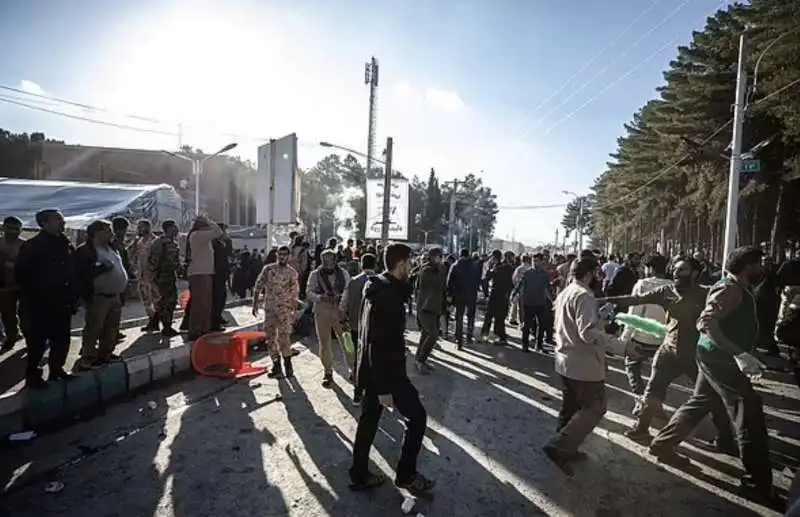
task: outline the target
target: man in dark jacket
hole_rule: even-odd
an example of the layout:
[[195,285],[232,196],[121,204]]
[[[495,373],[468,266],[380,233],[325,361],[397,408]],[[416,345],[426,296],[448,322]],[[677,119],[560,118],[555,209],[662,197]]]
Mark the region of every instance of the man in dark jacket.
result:
[[467,317],[467,344],[472,344],[478,292],[481,284],[481,268],[480,263],[470,257],[469,249],[462,249],[458,260],[450,269],[447,281],[447,294],[455,308],[455,337],[458,348],[462,349],[464,342],[463,329],[465,312]]
[[218,225],[222,231],[222,236],[212,241],[214,253],[214,274],[212,278],[212,330],[221,331],[226,323],[223,314],[227,297],[228,283],[230,276],[230,260],[233,253],[233,248],[232,243],[227,233],[227,225],[220,223]]
[[67,379],[71,377],[64,369],[70,343],[71,318],[77,312],[77,289],[74,277],[73,262],[74,248],[64,234],[65,226],[63,215],[57,209],[47,209],[36,213],[36,220],[41,228],[40,232],[21,246],[15,271],[15,279],[21,290],[21,302],[29,319],[30,327],[27,346],[26,388],[42,389],[45,385],[39,365],[48,346],[50,347],[49,362],[49,380]]
[[407,420],[400,458],[396,470],[395,484],[401,488],[419,492],[431,490],[436,483],[417,472],[416,465],[427,423],[427,413],[420,400],[418,392],[407,376],[404,337],[406,316],[404,305],[409,289],[407,280],[411,270],[411,249],[403,244],[391,244],[384,251],[386,272],[369,279],[365,287],[359,346],[357,357],[356,384],[364,390],[364,398],[353,447],[353,462],[349,472],[352,490],[362,490],[380,485],[385,479],[369,471],[369,452],[377,430],[383,407],[396,409]]
[[533,267],[524,273],[518,285],[514,287],[515,294],[519,294],[521,299],[523,321],[522,336],[522,348],[525,352],[529,351],[531,334],[533,333],[536,339],[536,349],[539,351],[543,350],[544,337],[551,324],[551,317],[552,305],[550,283],[550,276],[544,268],[543,262],[544,258],[540,252],[533,256]]
[[423,374],[428,374],[434,369],[427,361],[438,341],[439,335],[439,320],[443,311],[445,302],[445,283],[444,276],[441,271],[441,250],[433,247],[428,254],[428,261],[424,263],[420,269],[416,284],[417,319],[421,333],[416,355],[416,369]]
[[487,277],[491,282],[491,288],[486,313],[481,332],[482,338],[487,339],[494,322],[494,332],[498,339],[496,345],[507,345],[507,336],[504,323],[508,313],[510,295],[513,288],[514,253],[509,251],[503,255],[503,260],[492,267],[487,273]]
[[634,286],[639,279],[639,276],[637,272],[640,261],[638,255],[632,253],[627,255],[626,261],[619,269],[610,283],[605,294],[609,297],[620,296],[627,296],[631,294]]

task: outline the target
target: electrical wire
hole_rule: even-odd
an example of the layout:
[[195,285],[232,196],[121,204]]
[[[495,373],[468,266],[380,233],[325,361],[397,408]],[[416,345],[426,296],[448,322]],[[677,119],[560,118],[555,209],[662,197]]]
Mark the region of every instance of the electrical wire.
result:
[[[629,53],[631,49],[636,47],[643,41],[676,15],[688,4],[690,0],[685,0],[664,18],[627,47],[610,62],[596,73],[544,115],[536,120],[535,124],[539,124],[546,120],[563,106],[585,89],[597,79],[604,74]],[[530,128],[522,133],[526,134]]]
[[640,21],[648,14],[659,4],[664,0],[656,0],[626,27],[611,40],[601,51],[596,54],[575,72],[558,88],[532,109],[527,112],[518,126],[513,133],[516,133],[525,127],[527,120],[534,115],[551,100],[559,94],[602,56],[607,52],[625,35]]
[[624,74],[618,77],[604,88],[600,90],[582,104],[549,126],[543,133],[544,135],[548,134],[565,122],[569,120],[590,104],[606,93],[619,83],[634,73],[642,66],[653,59],[664,51],[668,47],[673,45],[679,39],[676,37],[667,42],[658,49],[643,60],[638,63]]
[[[620,203],[637,194],[647,187],[682,163],[689,156],[685,153],[682,157],[656,173],[652,177],[639,187],[618,199],[613,203],[603,206],[595,206],[592,210],[605,210],[621,206]],[[796,85],[800,84],[800,77],[777,90],[751,104],[751,106],[755,106],[768,100],[778,95]],[[707,144],[734,122],[732,117],[709,136],[699,143],[697,147],[701,147]]]
[[500,206],[496,207],[501,210],[534,210],[539,209],[562,208],[568,206],[568,205],[564,203],[559,204],[541,205],[520,205]]

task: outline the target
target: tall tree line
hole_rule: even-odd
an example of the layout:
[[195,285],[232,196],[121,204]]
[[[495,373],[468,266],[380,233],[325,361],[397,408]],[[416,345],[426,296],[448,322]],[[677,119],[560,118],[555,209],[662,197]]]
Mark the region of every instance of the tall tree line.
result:
[[[474,250],[485,248],[494,231],[498,209],[495,195],[474,173],[458,179],[454,193],[454,181],[442,182],[432,168],[425,180],[418,177],[406,178],[396,170],[393,174],[397,178],[409,179],[409,232],[408,240],[422,244],[446,245],[451,226],[459,246]],[[302,190],[301,217],[306,228],[316,228],[319,236],[323,238],[335,235],[338,228],[343,227],[346,234],[339,237],[364,238],[366,226],[366,180],[384,178],[383,168],[374,168],[368,171],[357,158],[349,154],[343,158],[337,154],[330,154],[302,174]],[[340,207],[348,205],[350,216],[343,220],[337,220],[337,215],[342,213]],[[455,219],[450,221],[450,204],[455,199]]]
[[[800,241],[800,86],[800,23],[800,2],[781,0],[753,0],[747,4],[735,4],[710,16],[703,30],[695,32],[689,45],[679,47],[677,55],[664,73],[665,83],[657,89],[658,96],[641,107],[626,125],[604,173],[595,182],[586,217],[597,244],[613,244],[616,251],[653,250],[663,237],[668,252],[702,249],[719,258],[723,249],[733,111],[740,36],[747,26],[756,28],[748,33],[748,103],[742,153],[755,148],[752,158],[760,161],[760,171],[741,173],[738,236],[739,244],[765,244],[773,253],[780,254]],[[563,219],[566,230],[574,227],[576,207],[571,205]],[[753,73],[760,57],[756,89]]]

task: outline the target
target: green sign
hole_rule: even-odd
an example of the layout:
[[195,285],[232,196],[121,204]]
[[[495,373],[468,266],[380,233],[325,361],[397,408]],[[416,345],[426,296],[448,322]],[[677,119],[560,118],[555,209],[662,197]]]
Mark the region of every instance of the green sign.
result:
[[746,172],[753,173],[760,172],[760,168],[761,164],[759,159],[747,159],[742,161],[742,169],[741,167],[742,172]]

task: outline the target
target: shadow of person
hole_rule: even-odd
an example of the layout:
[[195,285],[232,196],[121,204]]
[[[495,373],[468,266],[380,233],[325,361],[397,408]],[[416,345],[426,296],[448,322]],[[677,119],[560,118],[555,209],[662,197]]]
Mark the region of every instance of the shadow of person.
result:
[[[337,420],[325,419],[315,410],[303,385],[296,378],[279,383],[286,410],[286,414],[300,442],[286,445],[286,452],[321,509],[325,511],[325,515],[339,515],[371,517],[385,511],[397,511],[402,503],[402,495],[388,486],[379,487],[366,492],[352,492],[349,488],[349,470],[352,460],[352,443],[341,430]],[[312,394],[327,397],[330,391],[320,386],[311,386]],[[331,411],[329,415],[337,414]]]
[[0,362],[0,396],[21,383],[25,377],[26,361],[24,348],[20,347],[9,353],[5,353]]
[[250,413],[262,406],[280,400],[271,399],[259,404],[251,387],[240,381],[211,399],[189,406],[180,418],[179,428],[170,448],[169,466],[165,475],[172,478],[171,491],[174,517],[210,517],[244,515],[286,515],[289,511],[281,490],[267,479],[267,459],[262,452],[264,444],[274,445],[276,440],[269,431],[258,429]]

